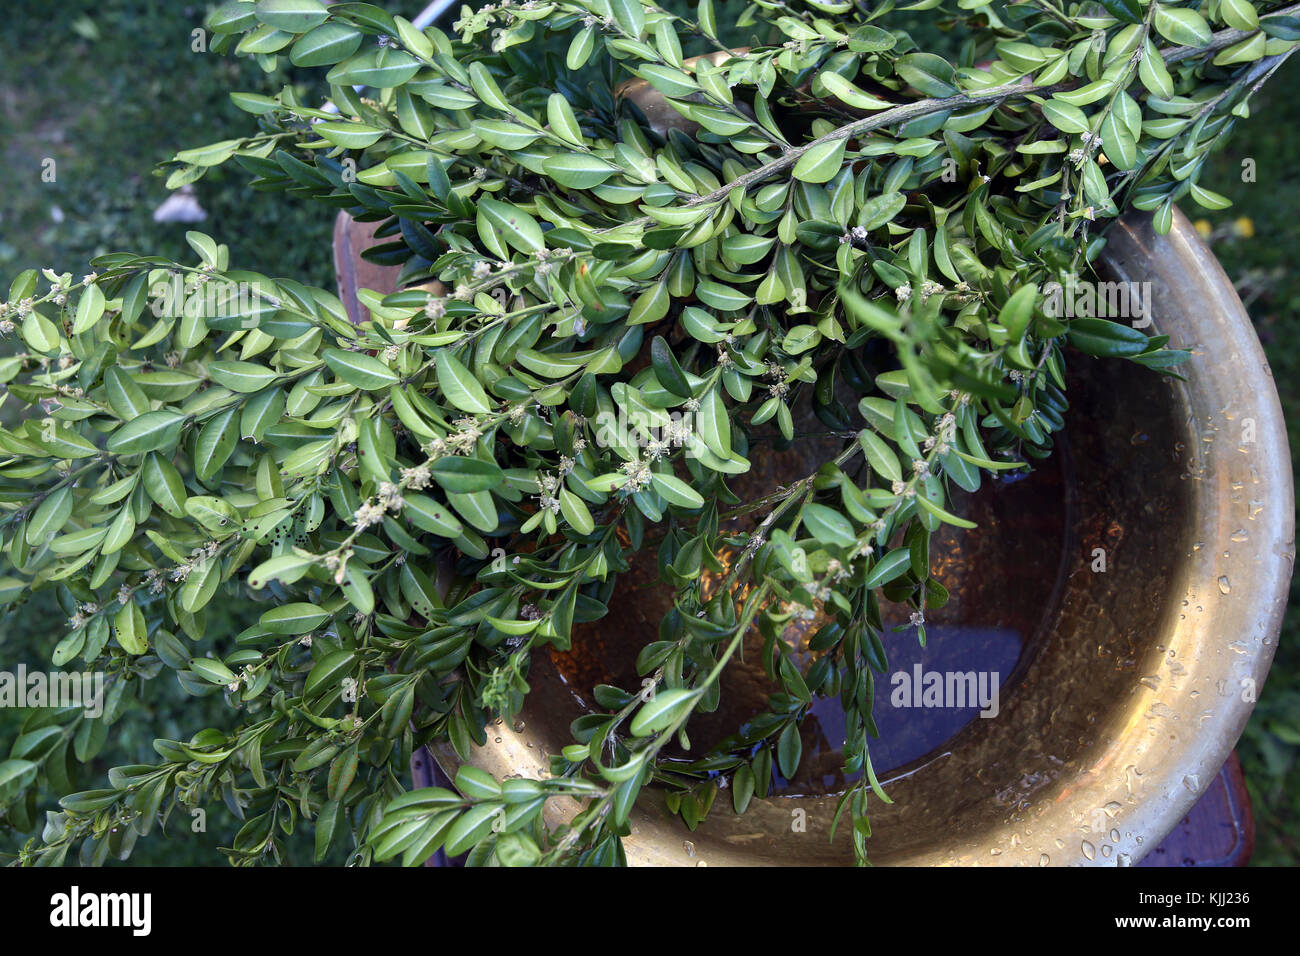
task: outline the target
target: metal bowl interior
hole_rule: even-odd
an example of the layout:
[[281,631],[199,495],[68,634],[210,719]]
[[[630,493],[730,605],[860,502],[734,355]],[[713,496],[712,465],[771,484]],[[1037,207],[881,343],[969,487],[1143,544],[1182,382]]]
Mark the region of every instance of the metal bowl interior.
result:
[[[1294,507],[1289,453],[1280,407],[1262,351],[1231,283],[1186,219],[1179,215],[1169,236],[1155,236],[1146,217],[1129,215],[1112,229],[1103,267],[1115,280],[1150,283],[1156,328],[1194,351],[1181,383],[1131,365],[1073,354],[1066,433],[1051,461],[1023,482],[991,485],[964,503],[981,528],[947,536],[933,557],[936,575],[954,592],[950,605],[931,620],[931,644],[922,654],[908,630],[889,636],[890,669],[996,670],[1001,687],[996,717],[895,711],[873,755],[893,805],[874,802],[869,853],[877,865],[1127,865],[1157,845],[1210,783],[1240,735],[1271,662],[1294,559]],[[805,729],[805,765],[799,777],[737,817],[723,792],[707,820],[693,833],[665,810],[661,793],[647,791],[638,804],[625,845],[629,863],[666,865],[839,865],[853,860],[845,832],[829,838],[837,797],[835,714],[822,708]],[[655,632],[664,595],[643,587],[633,573],[576,657],[535,659],[526,709],[516,726],[493,726],[471,762],[499,776],[546,774],[548,756],[563,747],[594,683],[613,678],[635,688],[630,659]],[[760,706],[767,686],[752,663],[729,676],[720,718],[731,726]],[[789,480],[807,473],[803,463],[763,457],[765,475]],[[877,714],[890,707],[893,676],[878,680]],[[570,818],[577,806],[554,803],[551,822]],[[451,774],[459,760],[445,747],[435,755]],[[716,731],[691,727],[698,744]]]

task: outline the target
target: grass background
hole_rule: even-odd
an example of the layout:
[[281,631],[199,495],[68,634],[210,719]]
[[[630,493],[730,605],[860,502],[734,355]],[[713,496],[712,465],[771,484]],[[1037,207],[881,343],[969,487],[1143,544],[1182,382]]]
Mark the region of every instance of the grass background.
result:
[[[253,118],[230,105],[229,90],[274,93],[287,82],[310,83],[315,77],[287,72],[265,75],[251,62],[193,51],[193,30],[202,23],[208,5],[162,0],[59,0],[56,18],[48,2],[10,0],[0,21],[0,288],[23,268],[47,266],[81,276],[90,257],[115,250],[186,256],[185,224],[155,223],[151,213],[168,195],[152,167],[178,150],[235,136],[253,128]],[[1287,416],[1293,453],[1300,448],[1300,278],[1293,265],[1300,252],[1300,109],[1300,63],[1297,57],[1255,98],[1254,114],[1214,156],[1202,182],[1235,200],[1232,209],[1210,214],[1189,207],[1245,299],[1269,358]],[[1254,864],[1300,864],[1300,603],[1293,599],[1269,681],[1238,749],[1245,766],[1259,832]],[[279,195],[264,203],[236,170],[217,170],[194,187],[209,219],[198,227],[232,246],[232,263],[329,287],[333,282],[329,248],[332,213]],[[164,679],[150,701],[119,722],[109,745],[85,772],[86,787],[113,765],[153,759],[153,737],[180,737],[231,718],[216,699],[195,700]],[[213,807],[207,835],[191,835],[183,824],[180,838],[142,841],[133,859],[136,863],[216,864],[215,845],[228,845],[236,822],[223,807]],[[57,636],[48,624],[60,615],[50,602],[33,601],[21,614],[0,617],[0,662],[47,661]],[[6,751],[20,714],[0,711],[0,752]],[[24,837],[0,829],[0,850],[12,850]],[[1256,182],[1242,181],[1243,159],[1256,161]],[[412,17],[421,2],[382,4]],[[44,160],[55,160],[55,182],[41,181]]]

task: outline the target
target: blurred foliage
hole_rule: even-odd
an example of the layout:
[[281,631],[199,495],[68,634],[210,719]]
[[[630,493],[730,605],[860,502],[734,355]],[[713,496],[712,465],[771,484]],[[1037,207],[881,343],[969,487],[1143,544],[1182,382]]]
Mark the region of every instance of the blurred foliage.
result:
[[[144,248],[175,256],[187,249],[183,235],[193,224],[153,221],[152,212],[170,195],[152,169],[179,149],[218,136],[243,133],[249,118],[229,101],[230,89],[273,91],[298,78],[284,67],[267,76],[248,60],[194,51],[193,33],[213,4],[152,0],[68,0],[61,2],[55,35],[49,5],[23,0],[6,4],[0,22],[0,163],[8,174],[0,193],[0,270],[5,286],[16,272],[33,265],[68,268],[115,248]],[[239,171],[217,170],[194,188],[199,202],[239,259],[315,283],[332,285],[331,210],[281,197],[266,204]],[[176,681],[160,681],[116,723],[106,747],[91,761],[78,767],[78,785],[93,786],[113,766],[156,759],[152,739],[189,736],[188,725],[223,727],[236,716],[217,699],[197,699],[184,693]],[[193,832],[189,813],[175,814],[166,830],[170,838],[144,841],[132,856],[136,865],[213,865],[218,845],[229,846],[240,823],[227,807],[211,805],[204,832]],[[21,662],[44,670],[62,630],[63,614],[51,591],[37,594],[15,614],[0,616],[0,659],[9,670]],[[256,618],[256,610],[217,603],[208,623],[213,633],[234,634]],[[28,710],[0,709],[0,740],[12,741]],[[30,835],[0,828],[0,854],[15,852]],[[55,181],[42,181],[43,160],[54,159]],[[52,807],[57,797],[42,792],[39,805]],[[0,413],[7,422],[14,411],[8,404]]]
[[[1294,469],[1300,471],[1300,325],[1300,275],[1294,265],[1300,253],[1300,221],[1296,208],[1300,174],[1295,158],[1300,155],[1300,105],[1293,91],[1300,82],[1300,63],[1291,62],[1263,89],[1253,104],[1253,117],[1239,125],[1231,140],[1213,156],[1204,174],[1207,185],[1232,199],[1234,206],[1196,221],[1203,234],[1208,232],[1216,255],[1234,281],[1252,317],[1270,363],[1287,422]],[[1256,709],[1238,747],[1252,796],[1258,843],[1253,865],[1300,865],[1300,600],[1300,589],[1293,580],[1291,601],[1272,668]],[[1253,159],[1253,181],[1243,164]]]
[[[47,4],[21,0],[4,6],[0,32],[0,163],[6,171],[5,189],[0,190],[0,275],[7,280],[23,268],[79,269],[93,257],[120,248],[139,248],[170,257],[187,253],[183,235],[193,224],[153,222],[152,213],[169,195],[153,168],[181,148],[246,131],[249,118],[230,103],[230,89],[273,92],[299,77],[287,65],[266,76],[249,59],[194,52],[192,31],[202,24],[210,5],[169,0],[61,0],[56,23]],[[194,189],[209,218],[202,227],[221,234],[237,260],[317,284],[331,284],[331,210],[282,197],[269,203],[248,187],[248,177],[236,170],[217,170]],[[55,182],[42,181],[44,160],[55,160]]]

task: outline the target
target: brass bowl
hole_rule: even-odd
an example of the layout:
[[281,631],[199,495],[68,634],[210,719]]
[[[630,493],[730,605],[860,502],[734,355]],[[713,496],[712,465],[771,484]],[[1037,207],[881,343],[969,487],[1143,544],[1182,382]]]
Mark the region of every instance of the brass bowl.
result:
[[[1146,215],[1129,214],[1112,228],[1103,266],[1116,280],[1151,283],[1154,325],[1194,351],[1180,383],[1125,363],[1072,355],[1071,410],[1055,456],[1025,483],[990,486],[965,504],[981,529],[946,539],[934,556],[937,576],[953,585],[953,602],[934,622],[934,631],[1015,636],[997,718],[972,720],[942,740],[911,739],[877,766],[893,805],[874,804],[869,852],[874,863],[893,865],[1128,865],[1158,845],[1214,778],[1242,731],[1272,659],[1294,560],[1294,503],[1289,451],[1281,409],[1264,355],[1232,284],[1189,222],[1179,213],[1168,236],[1156,236]],[[638,801],[625,847],[629,863],[644,865],[840,865],[853,860],[844,827],[829,840],[838,784],[827,729],[810,720],[804,742],[810,771],[737,817],[724,790],[706,821],[690,833],[652,788]],[[655,593],[634,590],[632,581],[578,659],[535,656],[527,704],[516,726],[495,725],[471,762],[498,777],[546,775],[549,757],[570,741],[568,724],[582,712],[590,680],[620,672],[657,623]],[[763,689],[742,669],[723,690],[734,721]],[[551,825],[572,818],[578,804],[553,801],[547,812]],[[447,745],[434,753],[444,770],[454,775],[459,759]],[[892,634],[889,653],[906,654],[913,637]],[[1104,549],[1106,571],[1097,571],[1097,549]],[[890,682],[879,680],[877,696],[890,693]]]

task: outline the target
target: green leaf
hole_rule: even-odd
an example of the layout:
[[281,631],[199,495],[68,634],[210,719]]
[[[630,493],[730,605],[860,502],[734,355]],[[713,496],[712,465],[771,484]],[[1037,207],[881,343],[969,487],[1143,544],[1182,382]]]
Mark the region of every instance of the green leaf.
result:
[[[410,80],[420,69],[420,61],[401,50],[389,48],[382,50],[371,50],[352,57],[334,66],[325,77],[334,86],[370,86],[379,89],[398,87]],[[379,55],[382,51],[383,55],[382,62]]]
[[1110,14],[1123,22],[1131,24],[1140,24],[1142,20],[1142,6],[1139,0],[1100,0],[1102,7]]
[[148,650],[148,642],[146,624],[141,609],[132,601],[122,606],[115,616],[114,621],[115,634],[117,642],[128,654],[136,656],[143,654]]
[[687,712],[698,697],[698,692],[686,689],[662,690],[642,705],[631,722],[629,729],[634,736],[643,737],[665,729],[671,725]]
[[695,417],[695,427],[700,437],[709,450],[719,457],[725,459],[729,457],[731,452],[730,421],[719,389],[716,385],[705,396]]
[[1088,354],[1103,357],[1133,357],[1147,350],[1148,338],[1145,333],[1135,328],[1099,318],[1076,318],[1069,323],[1067,333],[1068,342]]
[[66,485],[52,493],[40,503],[27,525],[25,536],[27,543],[34,546],[43,543],[46,538],[62,529],[72,515],[74,502],[72,485]]
[[529,836],[521,832],[507,832],[498,837],[495,847],[495,856],[503,867],[534,867],[541,861],[541,850]]
[[834,96],[848,105],[858,109],[871,110],[885,109],[897,105],[867,93],[833,70],[824,70],[817,76],[821,83]]
[[303,556],[295,554],[286,554],[273,557],[254,568],[248,575],[249,586],[258,591],[276,579],[288,585],[301,578],[316,560],[314,556]]
[[408,493],[404,495],[404,504],[402,514],[418,527],[426,531],[446,538],[454,539],[464,532],[460,521],[445,508],[426,495]]
[[470,849],[486,837],[491,830],[498,813],[502,812],[502,804],[491,802],[476,805],[464,811],[447,832],[445,851],[449,856],[456,856]]
[[647,63],[636,68],[637,74],[651,84],[657,91],[670,98],[684,98],[698,93],[700,89],[698,84],[692,77],[681,70],[669,66]]
[[549,96],[547,103],[547,117],[552,131],[568,142],[573,145],[582,145],[584,141],[577,119],[568,101],[562,94],[554,93]]
[[923,494],[919,494],[916,498],[918,505],[923,509],[947,524],[966,529],[973,529],[977,527],[975,522],[959,517],[944,509]]
[[595,525],[589,510],[583,500],[565,487],[561,486],[559,490],[559,499],[562,516],[575,531],[582,535],[588,535],[594,531]]
[[755,782],[753,770],[748,764],[742,764],[735,772],[732,783],[732,792],[733,808],[737,814],[743,814],[748,807],[755,791]]
[[1300,18],[1287,15],[1266,16],[1260,20],[1260,28],[1267,36],[1289,41],[1300,39]]
[[333,689],[339,687],[345,677],[352,676],[355,670],[355,653],[347,648],[332,652],[319,659],[313,665],[305,681],[303,693],[304,697],[313,697],[322,689]]
[[900,547],[889,552],[879,559],[871,568],[864,581],[864,586],[870,589],[879,587],[905,574],[909,570],[911,558],[910,547]]
[[344,121],[328,121],[316,124],[313,128],[319,135],[334,145],[347,149],[364,149],[372,145],[385,135],[383,129],[358,122]]
[[325,363],[339,380],[366,391],[375,391],[392,386],[399,381],[399,376],[379,359],[363,353],[346,351],[335,349],[328,349],[322,354]]
[[609,6],[617,23],[623,30],[634,38],[640,39],[644,33],[646,23],[644,6],[642,0],[609,0]]
[[311,67],[333,65],[353,55],[360,46],[363,38],[361,31],[340,22],[330,22],[317,27],[298,39],[290,50],[289,59],[297,67]]
[[188,498],[184,505],[186,514],[197,521],[206,529],[215,532],[225,529],[239,520],[238,512],[225,500],[210,495],[201,495]]
[[448,491],[463,493],[490,490],[501,485],[504,480],[504,474],[498,465],[493,462],[463,457],[442,457],[433,463],[430,470],[435,480]]
[[794,166],[793,175],[796,179],[811,183],[824,183],[830,181],[843,166],[846,144],[846,139],[842,138],[816,144],[811,147],[801,156]]
[[868,430],[864,430],[859,433],[859,442],[872,469],[886,480],[890,482],[902,480],[902,472],[896,453],[876,434]]
[[506,152],[511,152],[524,149],[538,140],[542,134],[533,128],[514,121],[502,120],[476,119],[471,124],[471,131],[490,145]]
[[597,32],[594,26],[579,31],[574,37],[566,53],[566,65],[570,71],[575,71],[584,66],[594,50],[595,41]]
[[166,513],[174,517],[183,517],[185,513],[184,506],[187,496],[182,478],[173,464],[160,454],[152,452],[145,457],[141,472],[143,482],[147,493]]
[[932,97],[949,97],[958,93],[957,87],[953,85],[955,71],[951,64],[940,57],[929,53],[909,53],[899,58],[895,66],[900,77],[910,85],[925,95]]
[[562,186],[577,189],[589,189],[603,183],[619,170],[607,162],[589,154],[573,153],[562,153],[547,157],[542,163],[543,171]]
[[484,63],[476,61],[470,64],[468,71],[471,87],[483,102],[494,109],[507,114],[511,113],[511,106]]
[[1173,7],[1159,2],[1155,13],[1154,24],[1159,34],[1177,45],[1198,47],[1208,45],[1212,36],[1212,32],[1208,24],[1200,14],[1189,8]]
[[542,231],[535,219],[513,205],[484,196],[478,200],[478,211],[477,222],[480,236],[486,231],[502,239],[514,249],[530,254],[540,251],[545,245]]
[[689,509],[695,509],[703,506],[705,502],[704,498],[693,488],[689,484],[673,475],[658,473],[651,473],[651,483],[655,490],[670,504]]
[[1116,112],[1112,111],[1103,122],[1100,129],[1105,156],[1120,170],[1131,170],[1136,163],[1137,157],[1136,142]]
[[205,424],[196,439],[194,459],[195,474],[201,481],[206,482],[222,467],[229,458],[237,444],[239,438],[235,420],[238,408],[233,406],[215,415]]
[[292,33],[302,33],[323,23],[328,17],[328,9],[318,0],[258,0],[256,14],[259,20],[277,29]]
[[1012,341],[1021,341],[1033,317],[1038,289],[1030,283],[1018,289],[1000,309],[997,322],[1007,329]]
[[92,283],[84,291],[78,303],[73,326],[73,334],[78,335],[87,331],[95,325],[103,314],[105,307],[105,296],[98,286]]
[[14,759],[0,762],[0,793],[4,793],[7,788],[14,791],[21,790],[34,780],[39,768],[38,764],[25,760]]
[[210,684],[221,685],[229,684],[236,680],[236,675],[220,659],[201,657],[192,659],[189,663],[189,669]]
[[681,398],[690,398],[693,393],[681,367],[666,340],[661,336],[655,336],[651,344],[651,357],[656,379],[668,391]]
[[51,353],[60,348],[60,338],[58,330],[51,321],[37,311],[33,310],[24,319],[22,329],[22,337],[33,350],[43,353]]
[[124,424],[110,435],[106,444],[107,450],[116,455],[130,455],[159,450],[174,443],[186,419],[184,415],[168,410],[160,410],[147,413]]
[[856,534],[852,523],[844,515],[825,505],[817,503],[810,503],[803,510],[803,523],[819,543],[849,547],[856,543]]
[[777,748],[777,761],[782,775],[788,779],[793,778],[798,768],[802,754],[802,743],[797,721],[792,721],[785,726],[778,739]]
[[234,392],[247,393],[258,391],[275,381],[279,377],[278,373],[256,363],[244,361],[221,361],[212,363],[208,367],[208,374],[215,381]]
[[1259,28],[1259,18],[1257,12],[1248,0],[1221,0],[1219,9],[1221,16],[1230,27],[1244,31],[1252,31]]
[[1080,134],[1089,130],[1089,124],[1088,119],[1081,109],[1054,97],[1043,103],[1042,110],[1044,117],[1055,127],[1063,132],[1070,134]]
[[311,603],[298,602],[279,606],[264,612],[259,619],[259,625],[276,634],[299,635],[313,630],[328,620],[330,616],[325,610]]
[[110,406],[122,421],[130,421],[141,416],[150,411],[150,403],[143,391],[129,374],[119,367],[113,365],[104,372],[104,384]]
[[442,348],[436,355],[436,371],[438,384],[449,402],[457,409],[473,414],[485,414],[492,410],[487,395],[482,386],[462,363],[447,350]]
[[1144,86],[1152,93],[1163,99],[1170,99],[1174,94],[1174,88],[1172,78],[1160,55],[1153,44],[1149,40],[1145,46],[1145,51],[1139,63],[1139,78]]
[[219,165],[229,159],[241,144],[241,140],[227,140],[200,147],[179,151],[175,158],[181,162],[200,167],[210,167]]
[[261,441],[269,427],[279,421],[286,407],[285,392],[279,388],[272,388],[248,398],[244,403],[240,421],[240,437],[254,441]]

